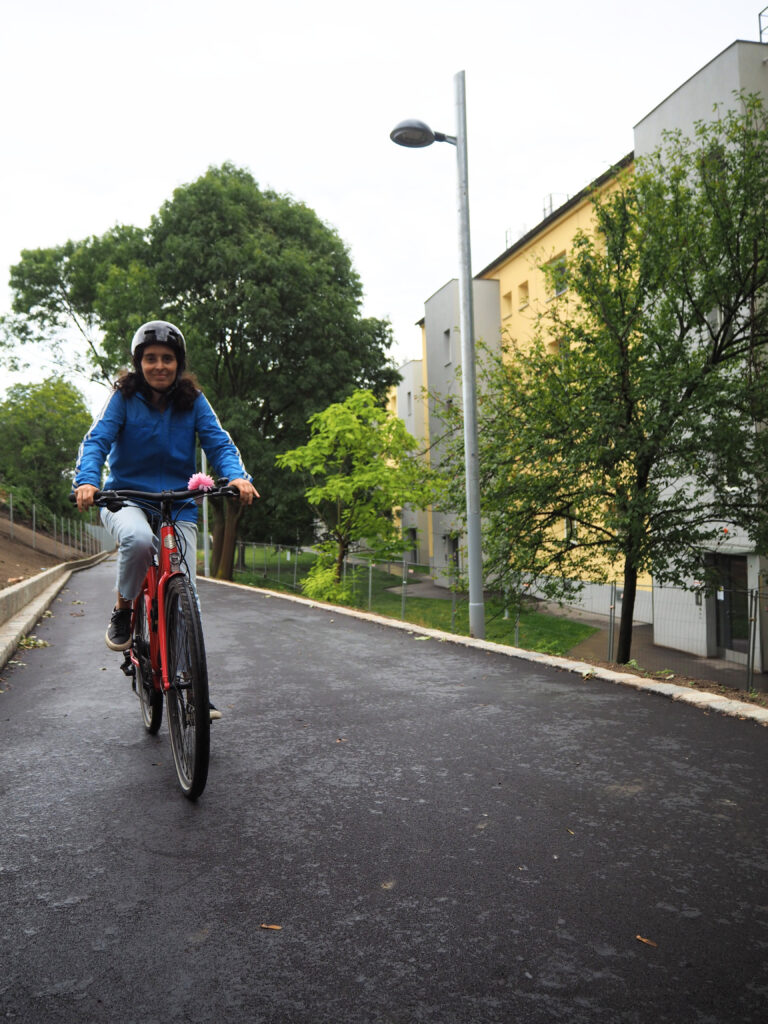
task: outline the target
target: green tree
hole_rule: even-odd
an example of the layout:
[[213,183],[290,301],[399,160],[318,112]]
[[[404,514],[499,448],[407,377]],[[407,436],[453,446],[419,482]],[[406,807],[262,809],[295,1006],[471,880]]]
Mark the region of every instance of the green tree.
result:
[[305,445],[278,455],[278,464],[301,474],[307,486],[305,494],[313,515],[324,527],[320,548],[323,555],[312,575],[311,586],[319,576],[330,583],[330,593],[340,584],[344,562],[353,544],[363,541],[379,558],[401,553],[404,541],[393,511],[408,503],[425,508],[435,495],[426,463],[415,439],[408,433],[402,420],[382,408],[370,391],[358,390],[341,403],[335,403],[309,419],[311,438]]
[[[82,339],[81,353],[97,376],[112,377],[126,361],[128,340],[142,321],[162,315],[180,324],[188,340],[191,366],[221,419],[241,449],[263,498],[244,516],[249,537],[294,541],[311,529],[299,484],[288,471],[275,470],[275,456],[307,440],[307,420],[313,413],[365,386],[381,397],[399,378],[387,355],[392,336],[387,322],[360,317],[362,287],[342,240],[308,206],[271,191],[261,191],[248,171],[226,164],[177,189],[146,228],[118,227],[103,236],[46,250],[25,251],[11,275],[15,314],[24,318],[32,338],[50,345],[75,328]],[[216,574],[230,576],[240,507],[227,505],[215,521]]]
[[[697,127],[692,140],[675,133],[612,192],[594,198],[594,230],[577,235],[567,261],[567,291],[541,314],[532,346],[509,342],[501,356],[486,359],[480,398],[480,450],[487,573],[501,586],[533,579],[550,596],[566,597],[581,580],[605,580],[617,565],[624,581],[617,659],[622,663],[630,659],[633,614],[639,573],[650,572],[657,581],[684,585],[707,575],[707,555],[724,540],[726,524],[736,523],[765,551],[767,529],[764,486],[768,471],[768,380],[766,354],[768,343],[768,120],[757,98],[740,96],[738,109]],[[461,444],[455,444],[447,468],[454,473],[460,464]]]
[[11,386],[0,406],[0,477],[7,483],[27,488],[38,502],[57,514],[71,514],[72,508],[66,499],[71,489],[75,458],[80,443],[92,420],[83,396],[65,380],[51,377],[41,383]]

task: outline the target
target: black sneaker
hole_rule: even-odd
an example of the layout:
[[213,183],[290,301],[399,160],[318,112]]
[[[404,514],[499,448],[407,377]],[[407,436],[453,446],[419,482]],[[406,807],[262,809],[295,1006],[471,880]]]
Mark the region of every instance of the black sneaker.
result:
[[105,639],[108,648],[114,651],[123,651],[129,649],[131,642],[131,624],[132,608],[114,608]]
[[222,714],[209,700],[209,705],[210,721],[214,721],[222,719]]

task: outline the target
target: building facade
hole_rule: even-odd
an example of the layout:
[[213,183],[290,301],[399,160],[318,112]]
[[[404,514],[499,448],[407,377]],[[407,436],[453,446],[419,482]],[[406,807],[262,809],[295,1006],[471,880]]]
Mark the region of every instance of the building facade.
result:
[[[740,91],[760,94],[768,105],[768,45],[737,40],[674,91],[634,126],[634,149],[577,195],[569,199],[475,276],[475,336],[489,346],[499,345],[505,335],[520,341],[531,335],[536,310],[552,296],[541,266],[565,261],[575,233],[591,226],[591,197],[596,189],[609,189],[618,174],[631,173],[636,159],[653,152],[663,141],[664,131],[678,130],[691,137],[697,121],[712,121],[716,105],[732,109]],[[635,620],[653,624],[655,643],[697,655],[747,662],[747,624],[754,606],[748,608],[749,594],[768,593],[768,560],[758,554],[746,536],[731,528],[728,541],[715,553],[725,586],[711,598],[697,592],[694,579],[687,590],[655,587],[650,579],[638,589]],[[440,427],[435,402],[424,393],[460,403],[461,389],[456,373],[460,366],[458,284],[451,280],[426,301],[422,322],[422,359],[401,368],[404,378],[397,395],[397,409],[415,435],[428,440],[433,458],[440,460]],[[452,565],[460,556],[461,546],[454,517],[429,510],[423,513],[404,511],[404,520],[414,537],[414,560],[430,565],[437,581],[449,585]],[[590,584],[585,588],[579,605],[586,610],[606,614],[617,592],[606,585]],[[768,669],[768,600],[759,600],[757,615],[757,671]],[[420,393],[416,399],[416,381],[421,380]]]

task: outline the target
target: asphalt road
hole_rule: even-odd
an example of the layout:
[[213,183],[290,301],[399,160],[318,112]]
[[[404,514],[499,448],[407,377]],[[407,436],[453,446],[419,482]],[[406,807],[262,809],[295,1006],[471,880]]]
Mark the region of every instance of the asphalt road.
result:
[[109,562],[74,576],[36,633],[51,646],[18,653],[25,665],[5,670],[0,697],[0,1019],[33,1024],[256,1022],[295,1024],[492,1024],[502,1022],[762,1024],[768,1017],[768,729],[623,687],[434,640],[251,592],[200,583],[213,693],[226,718],[215,726],[209,787],[196,805],[177,790],[165,727],[155,739],[143,733],[137,702],[104,641],[114,568]]

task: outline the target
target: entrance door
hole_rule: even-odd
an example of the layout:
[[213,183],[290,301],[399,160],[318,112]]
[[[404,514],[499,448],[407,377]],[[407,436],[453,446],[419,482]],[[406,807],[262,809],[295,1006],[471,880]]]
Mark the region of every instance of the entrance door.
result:
[[721,656],[734,652],[744,656],[748,655],[749,629],[749,617],[747,571],[747,556],[718,555],[715,560],[720,574],[721,586],[717,593],[717,644]]

